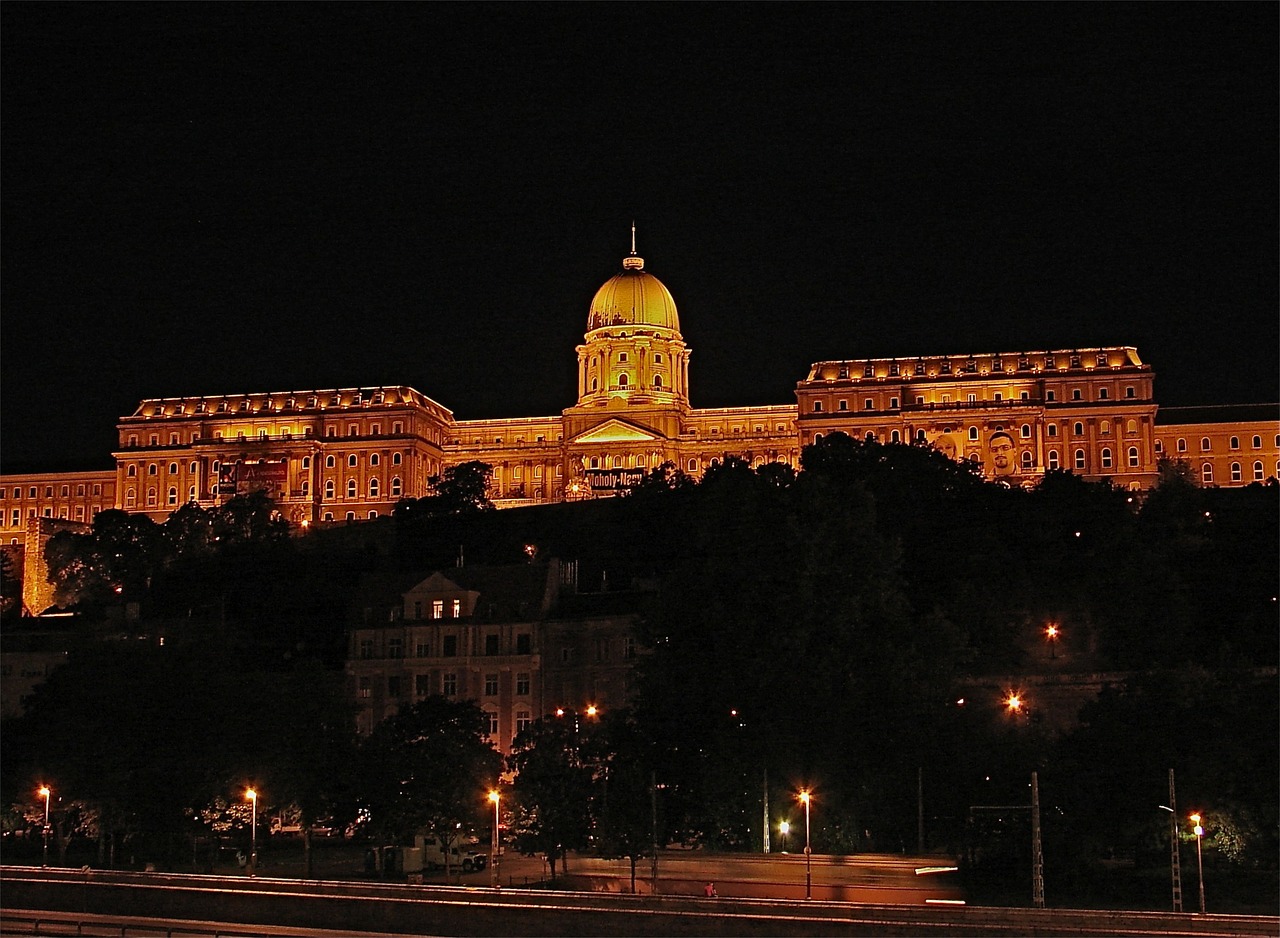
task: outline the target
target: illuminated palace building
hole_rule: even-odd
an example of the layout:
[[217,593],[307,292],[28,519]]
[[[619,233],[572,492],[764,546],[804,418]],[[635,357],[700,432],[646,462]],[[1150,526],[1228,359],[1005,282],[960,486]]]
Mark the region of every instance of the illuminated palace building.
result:
[[97,511],[114,507],[162,519],[185,502],[215,505],[235,493],[263,487],[273,495],[285,516],[299,525],[364,520],[388,514],[399,499],[429,494],[429,479],[449,467],[477,459],[493,467],[491,496],[499,508],[612,495],[636,483],[649,470],[669,461],[695,479],[718,460],[733,454],[756,466],[775,460],[797,466],[802,447],[838,430],[858,438],[930,444],[952,458],[975,460],[987,477],[1027,485],[1054,468],[1139,489],[1152,485],[1161,453],[1188,460],[1205,485],[1242,485],[1276,476],[1280,425],[1274,404],[1157,410],[1151,369],[1131,346],[816,362],[796,387],[794,402],[772,406],[696,409],[690,405],[690,360],[672,294],[633,251],[591,300],[583,343],[577,347],[577,401],[555,416],[466,421],[413,387],[397,386],[147,399],[121,421],[113,471],[0,476],[0,535],[10,545],[21,542],[33,517],[88,523]]

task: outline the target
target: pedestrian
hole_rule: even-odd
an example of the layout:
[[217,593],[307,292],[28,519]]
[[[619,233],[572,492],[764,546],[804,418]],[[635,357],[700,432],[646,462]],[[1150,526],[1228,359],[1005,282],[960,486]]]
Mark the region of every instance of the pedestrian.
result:
[[704,892],[706,898],[713,898],[717,897],[716,888],[714,882],[708,882],[705,887]]

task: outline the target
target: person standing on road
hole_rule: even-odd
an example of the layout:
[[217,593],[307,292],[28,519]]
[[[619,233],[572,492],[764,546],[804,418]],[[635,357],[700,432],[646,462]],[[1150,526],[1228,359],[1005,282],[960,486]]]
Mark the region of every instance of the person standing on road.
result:
[[705,887],[704,892],[706,898],[713,898],[717,897],[717,894],[714,882],[708,882]]

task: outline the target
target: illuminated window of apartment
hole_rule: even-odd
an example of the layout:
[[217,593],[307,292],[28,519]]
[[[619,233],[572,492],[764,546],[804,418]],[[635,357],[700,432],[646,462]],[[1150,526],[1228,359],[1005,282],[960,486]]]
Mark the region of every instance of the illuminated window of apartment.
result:
[[361,677],[359,680],[359,687],[358,694],[360,698],[369,698],[371,695],[371,678],[367,677]]
[[1213,467],[1211,463],[1206,462],[1201,465],[1201,482],[1204,484],[1211,484],[1213,481]]
[[1057,450],[1049,450],[1047,454],[1047,465],[1050,470],[1055,470],[1059,469],[1059,456]]
[[432,601],[432,614],[431,618],[436,619],[442,619],[444,614],[444,601],[439,599]]
[[1077,449],[1074,454],[1074,468],[1078,470],[1083,470],[1086,466],[1085,453],[1083,449]]
[[530,674],[526,672],[520,672],[516,674],[515,685],[515,694],[521,696],[526,696],[530,694]]
[[1230,477],[1232,482],[1237,483],[1242,481],[1242,472],[1240,463],[1236,462],[1232,462],[1230,465]]
[[451,617],[457,619],[461,617],[461,599],[453,599],[451,602]]
[[443,675],[443,684],[442,691],[445,696],[449,697],[456,696],[458,689],[458,683],[457,674],[453,672],[448,672]]

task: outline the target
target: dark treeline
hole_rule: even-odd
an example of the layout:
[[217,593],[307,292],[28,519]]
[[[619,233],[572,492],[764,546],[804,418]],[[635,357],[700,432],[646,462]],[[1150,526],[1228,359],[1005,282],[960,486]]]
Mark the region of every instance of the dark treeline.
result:
[[[52,777],[104,819],[91,829],[101,838],[188,837],[240,779],[259,778],[311,819],[368,811],[389,835],[396,818],[443,829],[466,814],[470,788],[494,768],[482,747],[451,750],[459,772],[437,779],[411,744],[417,724],[445,721],[459,738],[476,733],[473,717],[421,705],[359,745],[340,688],[349,602],[362,573],[393,568],[426,573],[456,564],[523,563],[532,544],[539,556],[578,561],[578,589],[632,591],[643,601],[638,689],[633,707],[568,760],[537,754],[540,739],[567,753],[563,733],[540,724],[517,744],[513,829],[529,850],[558,850],[575,837],[621,857],[643,855],[660,818],[660,839],[759,851],[765,796],[772,820],[800,818],[795,792],[814,791],[814,851],[914,851],[920,833],[918,794],[924,792],[924,846],[984,860],[1023,852],[975,826],[971,806],[1027,803],[1030,772],[1037,771],[1045,804],[1045,839],[1063,877],[1113,853],[1167,864],[1167,770],[1178,770],[1180,804],[1202,807],[1224,861],[1275,866],[1280,763],[1277,753],[1277,486],[1201,490],[1178,464],[1164,464],[1158,487],[1141,495],[1054,471],[1030,492],[985,482],[974,468],[924,447],[874,444],[834,434],[804,451],[801,470],[723,459],[697,484],[669,465],[655,470],[626,498],[504,512],[486,511],[483,465],[462,466],[427,499],[402,503],[391,518],[288,538],[262,497],[248,497],[209,512],[189,505],[160,526],[117,511],[101,514],[90,537],[55,537],[48,551],[62,600],[138,635],[164,630],[167,644],[87,644],[35,693],[25,717],[4,728],[4,803],[30,803],[33,780]],[[1046,719],[1034,700],[1018,714],[967,694],[981,675],[1025,675],[1046,669],[1045,626],[1059,626],[1062,657],[1073,669],[1122,675],[1074,720]],[[556,836],[538,829],[537,799],[562,807],[567,791],[598,807],[566,819]],[[404,803],[387,774],[408,771],[453,794]],[[590,788],[612,776],[613,800]],[[127,792],[145,784],[147,811]]]

